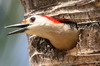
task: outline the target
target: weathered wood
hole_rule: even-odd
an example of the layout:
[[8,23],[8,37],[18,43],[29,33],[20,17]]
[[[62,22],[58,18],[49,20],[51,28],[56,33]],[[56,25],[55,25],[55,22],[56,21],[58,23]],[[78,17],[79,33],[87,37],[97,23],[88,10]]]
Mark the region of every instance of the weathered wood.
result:
[[25,12],[25,18],[26,18],[34,14],[40,14],[47,15],[55,17],[63,17],[67,19],[72,19],[78,23],[81,23],[86,22],[91,23],[91,24],[87,26],[79,27],[80,32],[81,30],[79,37],[79,42],[77,42],[77,46],[73,49],[68,51],[62,51],[57,49],[52,46],[48,40],[40,37],[34,36],[28,36],[29,40],[29,48],[30,62],[31,66],[56,66],[75,66],[99,66],[100,64],[100,23],[92,23],[95,22],[100,22],[100,0],[21,0],[22,5],[23,4]]

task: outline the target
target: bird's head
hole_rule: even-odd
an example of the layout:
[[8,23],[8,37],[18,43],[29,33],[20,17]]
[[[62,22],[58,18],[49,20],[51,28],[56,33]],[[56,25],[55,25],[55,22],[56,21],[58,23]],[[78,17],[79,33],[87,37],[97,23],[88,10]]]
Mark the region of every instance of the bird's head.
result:
[[8,33],[8,35],[10,35],[18,33],[22,33],[33,34],[33,31],[35,33],[37,31],[41,30],[43,26],[44,27],[47,23],[47,25],[52,23],[56,23],[56,24],[60,23],[60,22],[53,18],[48,16],[40,15],[36,15],[29,17],[26,19],[21,22],[23,23],[11,25],[7,26],[4,27],[6,28],[21,28],[19,29]]

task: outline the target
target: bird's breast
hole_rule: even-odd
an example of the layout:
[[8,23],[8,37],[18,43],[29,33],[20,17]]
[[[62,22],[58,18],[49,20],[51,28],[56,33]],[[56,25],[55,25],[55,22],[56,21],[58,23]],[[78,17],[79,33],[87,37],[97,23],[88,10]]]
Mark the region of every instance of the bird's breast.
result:
[[48,39],[54,47],[62,50],[67,50],[71,49],[76,46],[76,44],[78,40],[79,30],[78,32],[77,28],[69,26],[71,25],[61,24],[54,24],[52,23],[48,24],[49,23],[42,25],[40,27],[40,25],[33,28],[33,27],[30,28],[32,29],[28,31],[25,33],[34,34],[41,37]]
[[58,48],[59,49],[65,50],[72,49],[74,47],[75,47],[76,44],[78,40],[78,34],[80,33],[76,32],[67,32],[69,33],[57,34],[59,33],[52,34],[50,38],[49,38],[54,47]]
[[[78,40],[79,32],[77,29],[78,28],[72,28],[68,25],[62,25],[64,26],[60,26],[51,30],[50,32],[48,32],[47,38],[49,39],[53,46],[59,49],[63,50],[67,50],[71,49],[76,46]],[[54,31],[52,31],[52,30],[53,30]]]

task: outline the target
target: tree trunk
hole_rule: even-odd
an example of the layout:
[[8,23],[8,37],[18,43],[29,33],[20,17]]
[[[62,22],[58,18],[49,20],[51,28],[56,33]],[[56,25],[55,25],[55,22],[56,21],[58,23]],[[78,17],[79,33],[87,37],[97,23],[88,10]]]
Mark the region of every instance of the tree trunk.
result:
[[49,41],[49,40],[36,36],[32,35],[28,35],[29,44],[29,48],[30,62],[31,66],[100,66],[100,1],[98,0],[21,0],[21,2],[24,8],[25,12],[25,18],[26,18],[34,14],[39,14],[51,16],[56,17],[63,17],[67,19],[72,19],[76,22],[82,24],[88,22],[86,23],[90,23],[88,25],[84,25],[81,27],[79,26],[80,33],[79,37],[79,41],[77,42],[77,46],[71,50],[66,51],[62,51],[57,49],[53,47]]

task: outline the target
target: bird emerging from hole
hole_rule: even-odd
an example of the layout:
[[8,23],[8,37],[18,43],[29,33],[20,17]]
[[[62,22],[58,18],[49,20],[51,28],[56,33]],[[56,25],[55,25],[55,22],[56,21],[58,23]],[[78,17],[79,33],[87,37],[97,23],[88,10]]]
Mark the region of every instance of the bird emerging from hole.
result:
[[15,28],[21,28],[19,29],[8,33],[8,35],[10,35],[18,33],[34,34],[35,35],[48,39],[54,47],[60,50],[69,50],[75,47],[77,43],[79,36],[79,30],[77,28],[77,23],[76,23],[73,21],[67,20],[69,19],[58,18],[54,18],[49,16],[41,15],[34,15],[30,17],[24,20],[23,20],[21,24],[17,24],[4,27],[7,28],[13,28],[17,27]]

